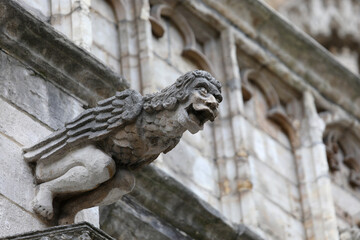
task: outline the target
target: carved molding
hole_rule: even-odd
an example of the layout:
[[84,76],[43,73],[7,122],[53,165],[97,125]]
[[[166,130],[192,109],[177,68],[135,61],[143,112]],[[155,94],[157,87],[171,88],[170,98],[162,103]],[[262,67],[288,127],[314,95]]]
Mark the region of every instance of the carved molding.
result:
[[166,17],[170,19],[176,26],[179,30],[183,37],[184,41],[184,47],[182,51],[182,55],[198,64],[200,68],[212,73],[213,75],[212,67],[210,62],[206,56],[200,51],[196,47],[196,38],[194,33],[192,29],[185,18],[177,11],[172,7],[166,4],[157,4],[151,7],[150,15],[149,19],[152,27],[152,31],[154,35],[158,38],[162,38],[165,32],[165,27],[163,21],[160,17]]
[[340,166],[341,162],[351,170],[348,177],[349,184],[354,187],[360,187],[360,138],[353,129],[354,126],[343,121],[338,121],[330,124],[325,131],[323,139],[326,149],[329,167],[332,172],[340,170]]
[[251,89],[249,81],[249,77],[254,73],[254,69],[245,69],[241,71],[241,88],[243,100],[245,102],[249,101],[252,97],[253,93]]
[[266,115],[270,119],[280,126],[284,130],[288,137],[293,147],[297,147],[299,145],[299,141],[296,129],[292,121],[288,115],[285,109],[282,105],[278,94],[275,88],[269,80],[265,78],[261,77],[252,69],[246,69],[241,72],[243,98],[245,102],[246,101],[250,100],[252,96],[252,91],[249,82],[250,81],[257,85],[260,89],[264,96],[268,105],[268,109]]

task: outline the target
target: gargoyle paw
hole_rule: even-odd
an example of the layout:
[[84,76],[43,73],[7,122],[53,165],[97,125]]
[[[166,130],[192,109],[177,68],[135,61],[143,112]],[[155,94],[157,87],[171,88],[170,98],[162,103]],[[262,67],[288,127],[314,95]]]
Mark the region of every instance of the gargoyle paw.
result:
[[45,218],[45,219],[50,220],[52,219],[54,214],[53,211],[53,207],[52,202],[53,200],[51,191],[45,188],[41,188],[40,186],[40,189],[35,198],[33,202],[33,210],[38,214]]

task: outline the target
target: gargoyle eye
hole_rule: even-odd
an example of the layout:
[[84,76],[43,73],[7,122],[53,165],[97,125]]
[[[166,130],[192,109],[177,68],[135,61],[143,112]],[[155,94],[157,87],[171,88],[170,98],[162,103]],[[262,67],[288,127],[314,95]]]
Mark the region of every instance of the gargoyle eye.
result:
[[205,95],[208,93],[207,89],[203,87],[200,87],[199,90],[200,94]]

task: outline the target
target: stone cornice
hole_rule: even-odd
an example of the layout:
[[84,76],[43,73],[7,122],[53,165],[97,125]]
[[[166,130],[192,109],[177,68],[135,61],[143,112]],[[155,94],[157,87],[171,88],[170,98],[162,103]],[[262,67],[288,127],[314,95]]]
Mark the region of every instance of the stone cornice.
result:
[[[131,206],[136,210],[136,204],[150,212],[162,221],[176,229],[184,233],[191,239],[205,239],[209,240],[222,239],[247,240],[259,240],[263,239],[243,224],[232,224],[227,220],[216,210],[207,203],[199,198],[180,183],[156,167],[152,166],[148,166],[136,172],[136,186],[132,192],[124,196],[124,202]],[[108,213],[114,208],[121,208],[121,203],[106,207],[110,209],[103,211]],[[140,218],[139,225],[143,221]],[[114,218],[110,221],[116,221]],[[141,211],[137,213],[141,215]]]
[[85,50],[76,45],[48,24],[35,17],[13,0],[0,0],[0,48],[29,66],[39,74],[67,92],[91,105],[97,101],[112,95],[117,91],[127,89],[129,85],[126,80],[111,70]]

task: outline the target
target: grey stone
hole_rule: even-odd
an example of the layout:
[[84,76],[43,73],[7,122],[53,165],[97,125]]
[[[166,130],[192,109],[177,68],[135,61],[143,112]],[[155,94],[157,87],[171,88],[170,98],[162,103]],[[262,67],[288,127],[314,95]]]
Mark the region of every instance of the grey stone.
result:
[[84,223],[62,226],[52,227],[45,230],[31,232],[19,235],[11,236],[3,238],[1,240],[115,240],[107,234],[101,230],[96,228],[88,223],[84,222]]
[[[20,108],[24,111],[35,117],[47,125],[54,129],[61,127],[63,123],[73,118],[82,110],[82,106],[78,101],[68,94],[65,93],[53,84],[48,81],[46,81],[39,75],[31,69],[14,58],[8,55],[4,52],[0,50],[0,95]],[[68,107],[72,105],[72,109]]]
[[38,19],[30,14],[15,1],[11,0],[0,0],[0,48],[5,50],[31,67],[39,74],[59,87],[87,102],[93,106],[97,101],[113,94],[118,90],[123,90],[128,87],[128,83],[121,77],[112,71],[102,63],[92,56],[85,50],[77,46],[46,23]]
[[[125,236],[131,236],[124,239],[132,239],[134,233],[147,239],[193,239],[216,240],[220,239],[253,240],[261,240],[261,238],[247,227],[241,224],[237,225],[232,224],[217,211],[177,181],[167,175],[159,169],[151,166],[147,166],[140,171],[135,172],[136,181],[137,183],[133,191],[127,195],[122,197],[122,202],[107,206],[101,208],[101,228],[108,232],[114,237]],[[145,235],[151,228],[151,234],[148,236]],[[122,225],[126,218],[126,227]],[[138,225],[145,226],[143,230]],[[180,238],[173,238],[177,236]]]
[[143,97],[134,90],[126,90],[122,92],[117,92],[115,96],[98,102],[98,106],[87,110],[70,122],[66,123],[64,128],[57,131],[42,141],[30,147],[24,149],[24,158],[27,162],[36,164],[35,173],[39,189],[34,200],[34,211],[48,220],[52,220],[57,209],[54,212],[53,202],[54,196],[67,199],[62,205],[59,218],[61,224],[72,223],[77,212],[83,209],[114,202],[126,193],[132,190],[134,183],[131,170],[137,169],[154,161],[162,152],[167,153],[177,145],[183,133],[187,130],[194,134],[203,129],[204,123],[209,120],[213,121],[218,113],[218,106],[222,99],[221,92],[221,84],[206,71],[196,70],[179,77],[174,84],[157,93]]

